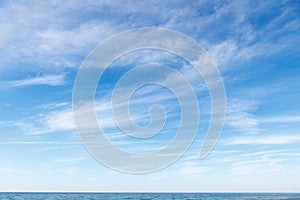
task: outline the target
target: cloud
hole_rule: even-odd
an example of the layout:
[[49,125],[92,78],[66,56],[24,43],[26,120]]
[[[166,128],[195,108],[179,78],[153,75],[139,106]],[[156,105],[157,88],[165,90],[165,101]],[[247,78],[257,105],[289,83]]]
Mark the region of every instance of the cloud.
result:
[[40,115],[36,116],[32,116],[28,118],[22,120],[15,123],[15,126],[19,127],[21,131],[27,134],[37,135],[42,134],[58,132],[62,132],[75,131],[75,125],[73,117],[73,113],[72,109],[68,109],[64,108],[65,109],[56,110],[40,114]]
[[58,86],[66,84],[65,76],[64,74],[62,75],[46,75],[38,77],[29,78],[25,79],[10,81],[0,82],[2,88],[18,87],[22,87],[38,85],[45,85],[54,86]]
[[[266,12],[270,4],[266,2],[258,5],[251,3],[251,1],[245,1],[242,3],[238,1],[232,1],[217,8],[208,18],[208,22],[206,26],[209,26],[213,34],[209,34],[206,31],[207,36],[199,39],[199,40],[207,50],[215,62],[218,64],[222,71],[230,71],[234,68],[242,67],[243,65],[239,64],[233,66],[229,64],[233,61],[238,61],[238,63],[242,63],[247,62],[256,57],[267,57],[286,50],[293,51],[295,50],[295,41],[299,41],[299,26],[295,25],[295,24],[299,23],[299,17],[296,13],[296,9],[293,9],[293,5],[288,3],[282,4],[272,4],[273,8],[272,14]],[[257,20],[258,18],[262,19],[266,16],[270,17],[266,20]],[[217,38],[219,34],[223,34],[221,38]],[[217,27],[212,24],[218,24],[218,27]],[[205,22],[200,24],[202,25],[206,23]]]
[[[21,1],[22,2],[5,3],[0,6],[0,16],[1,20],[0,25],[1,30],[5,30],[0,33],[0,48],[3,53],[0,66],[4,68],[19,65],[16,63],[22,63],[22,67],[27,64],[31,65],[34,57],[34,64],[37,64],[44,69],[51,67],[52,70],[55,66],[64,68],[73,67],[77,67],[82,63],[80,59],[73,57],[85,55],[102,40],[110,36],[116,32],[118,26],[114,26],[109,20],[97,20],[97,18],[87,19],[83,16],[88,12],[93,10],[92,6],[96,6],[99,10],[106,5],[102,4],[93,5],[95,3],[84,1],[75,3],[67,2],[63,5],[57,2],[42,3],[37,1],[33,4],[29,4]],[[76,12],[78,15],[73,15],[72,12]]]
[[76,148],[80,148],[82,147],[82,143],[81,142],[67,143],[63,143],[63,142],[61,143],[57,142],[57,144],[54,144],[50,146],[41,148],[37,148],[31,151],[34,152],[41,152],[54,151],[61,152],[61,150],[68,150]]
[[71,142],[55,141],[8,141],[4,142],[6,141],[1,141],[0,144],[3,145],[71,145],[82,144],[79,142]]
[[[42,109],[38,114],[30,116],[26,118],[14,121],[0,121],[1,125],[18,127],[22,132],[26,134],[37,135],[50,133],[67,132],[75,132],[76,129],[73,110],[70,105],[70,103],[64,102],[58,102],[56,103],[46,104],[37,106],[38,109]],[[102,103],[98,103],[95,109],[96,113],[102,113],[100,120],[101,124],[104,128],[110,128],[116,126],[114,119],[108,116],[110,107],[110,101],[105,101]],[[87,115],[90,110],[94,108],[94,104],[89,104],[79,110],[80,116],[84,119]],[[88,127],[94,127],[94,125],[88,120],[85,125]]]
[[35,114],[31,114],[23,118],[14,120],[6,121],[0,121],[0,125],[7,127],[17,127],[22,133],[30,135],[36,135],[49,133],[60,132],[66,132],[75,131],[75,125],[73,117],[73,112],[71,108],[69,102],[52,102],[54,103],[43,104],[35,107]]
[[147,2],[129,2],[125,5],[120,1],[113,2],[103,1],[98,2],[92,1],[68,1],[63,4],[56,1],[44,3],[37,1],[33,3],[8,1],[8,3],[3,3],[0,9],[0,29],[5,31],[0,32],[0,48],[4,54],[2,62],[7,63],[0,66],[7,66],[16,60],[30,62],[33,56],[43,66],[78,67],[82,61],[72,56],[84,56],[100,42],[118,32],[134,28],[149,27],[167,27],[183,32],[201,42],[218,64],[222,65],[231,60],[240,59],[250,59],[256,56],[273,54],[294,43],[300,37],[296,33],[298,29],[298,18],[290,19],[295,11],[292,4],[273,3],[274,12],[271,19],[259,26],[252,21],[254,16],[264,18],[269,7],[269,3],[260,3],[259,6],[249,1],[240,2],[234,1],[222,3],[205,1],[200,3],[196,2],[188,4],[179,1],[174,3],[153,1]]
[[77,158],[70,158],[60,159],[54,160],[55,163],[68,164],[74,164],[80,162],[84,160],[86,160],[89,158],[87,157],[81,157]]
[[249,136],[230,138],[226,139],[225,142],[226,145],[273,145],[286,144],[290,144],[299,143],[300,141],[300,136],[299,134],[295,134],[293,135],[272,135],[262,136],[258,135],[254,136]]
[[261,174],[263,175],[275,173],[277,175],[280,173],[284,173],[282,164],[283,160],[270,157],[261,157],[263,158],[258,158],[241,161],[236,161],[231,163],[231,169],[237,177],[238,176],[245,175],[254,173],[255,171],[255,174]]
[[87,50],[92,49],[97,43],[114,34],[115,32],[114,28],[110,24],[106,22],[100,23],[102,22],[86,22],[72,29],[59,29],[55,28],[43,30],[36,33],[39,39],[40,38],[39,50],[46,54],[56,54],[58,50],[65,55],[79,55],[87,53]]
[[300,116],[295,116],[283,115],[279,115],[281,116],[277,116],[261,118],[259,121],[261,123],[299,123],[300,121]]
[[70,102],[52,102],[54,103],[43,104],[39,106],[36,106],[37,109],[47,109],[45,110],[56,108],[54,109],[65,107],[70,105]]
[[221,68],[225,65],[233,58],[234,58],[237,52],[238,47],[235,41],[231,39],[225,41],[215,44],[210,44],[208,50],[208,54],[212,57],[214,62],[216,62],[217,66],[218,66]]
[[259,127],[259,121],[255,115],[253,114],[256,110],[258,106],[258,103],[254,101],[241,99],[232,99],[227,105],[227,110],[226,125],[227,125],[238,130],[249,133],[259,132],[261,130]]

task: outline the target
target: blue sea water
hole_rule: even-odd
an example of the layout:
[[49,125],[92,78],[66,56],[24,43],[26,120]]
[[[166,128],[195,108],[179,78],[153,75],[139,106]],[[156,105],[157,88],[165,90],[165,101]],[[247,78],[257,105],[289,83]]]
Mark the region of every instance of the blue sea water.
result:
[[258,200],[300,200],[300,194],[290,193],[0,193],[0,199],[3,200]]

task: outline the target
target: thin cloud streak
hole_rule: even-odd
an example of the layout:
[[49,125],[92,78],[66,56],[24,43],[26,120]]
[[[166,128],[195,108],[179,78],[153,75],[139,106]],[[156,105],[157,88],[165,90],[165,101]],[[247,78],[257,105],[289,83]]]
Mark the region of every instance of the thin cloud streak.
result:
[[299,123],[300,121],[300,116],[293,116],[281,115],[279,116],[270,117],[266,118],[263,118],[259,120],[261,124],[262,123]]
[[0,88],[5,88],[18,87],[22,87],[38,85],[45,85],[54,86],[58,86],[66,84],[67,80],[66,82],[65,75],[63,74],[61,75],[47,75],[39,77],[36,77],[18,80],[10,81],[6,81],[1,83]]
[[296,135],[279,135],[257,136],[242,137],[230,138],[225,141],[225,144],[228,145],[271,145],[288,144],[299,143],[300,141],[300,135],[294,134]]

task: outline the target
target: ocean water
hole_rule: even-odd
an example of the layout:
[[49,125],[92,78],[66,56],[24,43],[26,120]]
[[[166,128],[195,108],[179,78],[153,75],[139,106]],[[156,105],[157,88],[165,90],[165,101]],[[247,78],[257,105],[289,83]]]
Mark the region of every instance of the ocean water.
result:
[[300,194],[288,193],[0,193],[0,199],[3,200],[111,200],[173,200],[258,200],[256,199],[265,200],[300,200]]

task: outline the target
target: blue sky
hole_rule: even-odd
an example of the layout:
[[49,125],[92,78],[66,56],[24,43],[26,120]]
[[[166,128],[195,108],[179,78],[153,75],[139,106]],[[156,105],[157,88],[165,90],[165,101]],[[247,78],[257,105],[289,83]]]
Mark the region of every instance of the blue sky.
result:
[[[300,178],[300,102],[300,66],[300,1],[189,1],[91,1],[23,1],[5,0],[0,3],[0,143],[0,191],[200,191],[288,191],[299,192]],[[77,71],[87,54],[102,41],[119,32],[141,27],[165,27],[184,33],[200,43],[216,64],[223,78],[227,97],[227,113],[226,122],[221,136],[215,148],[206,159],[198,159],[199,152],[210,118],[210,97],[203,81],[184,60],[165,53],[147,50],[133,53],[118,59],[104,75],[101,81],[106,90],[97,90],[96,99],[97,116],[104,121],[108,137],[119,147],[132,152],[152,152],[167,144],[174,136],[179,118],[177,100],[165,89],[149,85],[133,97],[136,101],[131,107],[134,119],[142,126],[150,122],[146,112],[151,103],[164,103],[171,118],[167,120],[164,134],[150,140],[135,141],[118,137],[120,130],[114,125],[108,108],[110,93],[120,76],[134,66],[154,61],[170,66],[182,73],[196,89],[201,113],[200,127],[194,142],[185,155],[169,167],[150,174],[134,175],[120,173],[104,166],[91,157],[80,142],[74,123],[72,107],[72,91]],[[146,76],[155,76],[149,72]]]

